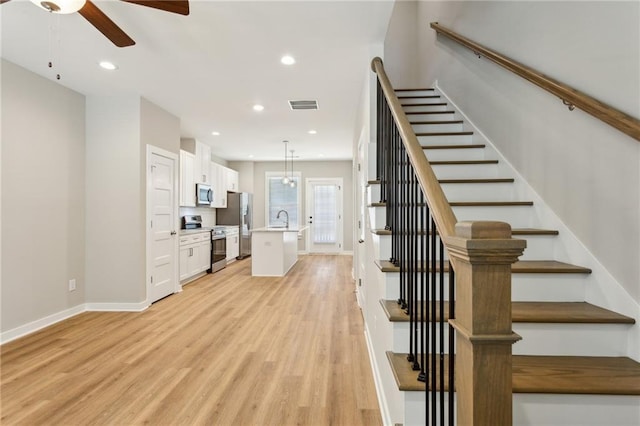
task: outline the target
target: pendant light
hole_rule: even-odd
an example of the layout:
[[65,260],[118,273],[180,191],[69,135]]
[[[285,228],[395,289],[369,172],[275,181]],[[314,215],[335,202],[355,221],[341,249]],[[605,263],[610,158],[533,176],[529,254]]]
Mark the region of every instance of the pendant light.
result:
[[286,185],[287,183],[288,185],[290,181],[287,174],[287,146],[288,142],[289,141],[285,140],[282,142],[285,144],[285,148],[284,167],[284,172],[282,180],[282,183]]
[[296,183],[293,176],[293,166],[294,150],[291,150],[291,177],[289,181],[289,183],[290,187],[294,188],[296,185]]

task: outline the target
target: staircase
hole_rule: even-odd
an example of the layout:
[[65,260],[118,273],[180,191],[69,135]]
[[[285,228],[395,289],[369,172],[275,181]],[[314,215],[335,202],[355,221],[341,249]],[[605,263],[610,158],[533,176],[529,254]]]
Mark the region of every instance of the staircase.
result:
[[[532,192],[488,142],[484,140],[437,89],[407,89],[395,91],[458,220],[487,220],[511,223],[513,237],[527,240],[527,247],[519,261],[512,266],[512,312],[513,330],[524,338],[513,346],[513,416],[515,425],[640,425],[640,363],[628,358],[630,335],[636,319],[585,301],[588,286],[595,285],[590,265],[576,265],[571,262],[572,237],[563,238],[559,230],[551,228],[553,214],[544,206],[523,196]],[[386,230],[385,204],[380,201],[380,181],[370,181],[368,188],[369,212],[374,269],[372,277],[379,287],[379,315],[367,328],[370,335],[370,350],[379,352],[373,355],[379,390],[383,388],[383,412],[389,421],[406,425],[426,424],[424,415],[425,387],[406,360],[408,349],[409,317],[396,301],[399,296],[399,267],[390,263],[391,231]],[[385,361],[380,355],[380,346],[388,344]],[[390,379],[384,368],[391,372],[394,383]],[[448,302],[443,308],[447,319]]]

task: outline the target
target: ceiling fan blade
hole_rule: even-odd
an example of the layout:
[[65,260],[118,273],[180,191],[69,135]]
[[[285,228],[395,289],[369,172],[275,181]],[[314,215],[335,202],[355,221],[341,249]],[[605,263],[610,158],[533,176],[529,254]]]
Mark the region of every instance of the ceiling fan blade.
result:
[[2,4],[11,1],[9,0],[0,0],[0,4]]
[[189,15],[189,4],[188,0],[121,0],[126,2],[145,6],[173,13],[184,15]]
[[133,45],[136,43],[94,4],[89,0],[87,0],[85,4],[78,12],[82,16],[97,29],[114,44],[119,47],[124,47]]

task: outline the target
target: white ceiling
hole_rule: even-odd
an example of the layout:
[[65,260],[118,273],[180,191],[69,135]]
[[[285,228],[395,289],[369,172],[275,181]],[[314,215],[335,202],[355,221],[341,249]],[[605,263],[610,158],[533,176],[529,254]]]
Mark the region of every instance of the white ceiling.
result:
[[[178,15],[115,0],[93,2],[136,42],[136,46],[117,48],[78,14],[54,15],[42,10],[27,0],[13,0],[0,6],[2,57],[54,81],[56,72],[61,75],[60,84],[87,95],[140,95],[181,119],[181,136],[195,138],[212,146],[214,154],[228,160],[280,160],[284,154],[283,140],[287,139],[299,160],[351,159],[357,109],[370,60],[370,45],[383,43],[393,4],[393,0],[363,1],[190,1],[190,16]],[[316,111],[291,111],[286,101],[316,99],[320,108]],[[120,66],[117,71],[104,71],[96,65],[103,60],[109,60]],[[281,65],[280,58],[285,54],[293,55],[298,62],[292,66]],[[256,102],[265,105],[265,110],[258,114],[251,109]],[[54,70],[46,65],[53,56]],[[317,130],[317,135],[307,134],[310,129]],[[221,136],[212,136],[211,131],[219,131]]]

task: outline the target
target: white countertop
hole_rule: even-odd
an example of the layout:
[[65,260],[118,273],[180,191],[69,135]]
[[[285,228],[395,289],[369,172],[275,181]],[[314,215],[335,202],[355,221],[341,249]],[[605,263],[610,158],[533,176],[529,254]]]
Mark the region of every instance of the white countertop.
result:
[[305,230],[309,227],[308,226],[305,226],[301,227],[288,227],[290,228],[282,227],[266,227],[253,229],[252,232],[300,232]]

